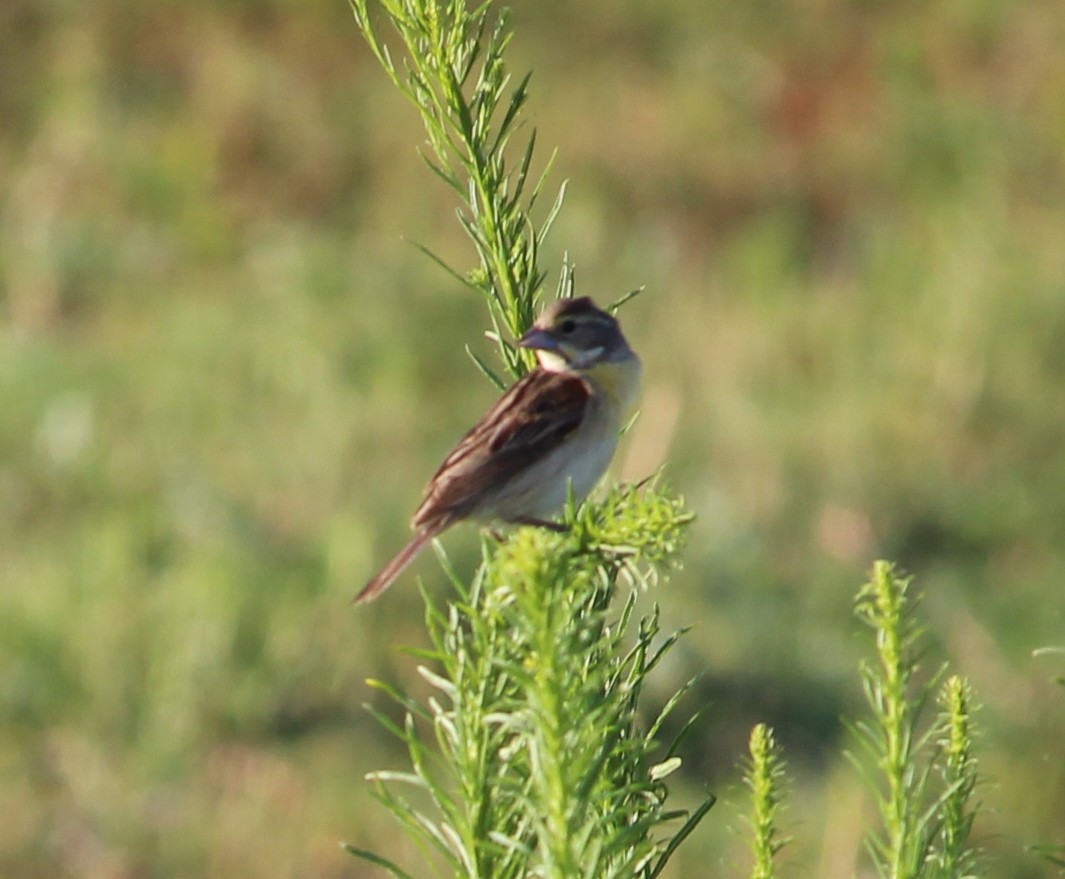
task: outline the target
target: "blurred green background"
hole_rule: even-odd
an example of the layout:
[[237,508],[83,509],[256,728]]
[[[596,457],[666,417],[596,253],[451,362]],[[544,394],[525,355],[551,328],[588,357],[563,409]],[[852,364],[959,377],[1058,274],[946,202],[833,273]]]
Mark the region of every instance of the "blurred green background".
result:
[[[467,342],[489,357],[483,305],[401,239],[426,243],[461,268],[471,264],[448,193],[418,160],[419,121],[367,54],[345,3],[6,0],[0,12],[0,820],[0,875],[14,877],[370,877],[336,846],[341,838],[418,864],[361,777],[401,758],[362,709],[368,675],[417,687],[413,660],[395,646],[425,644],[414,575],[372,607],[353,609],[347,599],[402,540],[425,477],[495,395],[462,351]],[[553,275],[565,250],[577,264],[578,291],[604,301],[646,284],[622,319],[648,370],[642,418],[618,458],[616,474],[637,479],[662,464],[697,516],[683,572],[657,594],[667,627],[695,624],[659,677],[662,697],[696,671],[705,673],[691,708],[709,706],[687,750],[681,804],[709,788],[723,798],[681,854],[673,876],[743,875],[736,766],[754,721],[773,723],[793,769],[786,874],[833,879],[854,876],[869,797],[840,752],[850,742],[839,721],[862,706],[854,663],[866,646],[850,608],[872,560],[886,556],[918,576],[930,638],[929,669],[945,659],[972,679],[983,702],[982,801],[993,810],[976,827],[996,877],[1053,876],[1026,846],[1065,842],[1065,695],[1061,657],[1032,658],[1034,647],[1065,644],[1065,12],[1062,0],[700,3],[693,0],[514,1],[513,70],[535,69],[530,119],[571,187],[545,263]],[[477,536],[469,528],[446,539],[461,570],[473,566]],[[431,558],[415,567],[434,593],[448,588]]]

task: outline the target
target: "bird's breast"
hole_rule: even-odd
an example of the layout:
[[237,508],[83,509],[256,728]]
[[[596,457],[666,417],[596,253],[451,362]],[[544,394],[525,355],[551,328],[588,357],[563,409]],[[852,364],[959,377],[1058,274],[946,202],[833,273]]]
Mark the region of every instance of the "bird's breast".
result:
[[585,370],[581,374],[596,391],[595,397],[600,400],[603,406],[617,409],[618,426],[635,404],[639,393],[642,376],[642,365],[637,356],[633,355],[623,360],[602,363]]
[[582,371],[581,375],[593,389],[580,425],[555,449],[520,473],[480,511],[480,517],[507,519],[522,517],[546,518],[558,512],[565,504],[571,491],[578,502],[591,491],[608,467],[616,449],[621,427],[638,395],[641,368],[638,360],[634,357],[623,362],[607,363]]

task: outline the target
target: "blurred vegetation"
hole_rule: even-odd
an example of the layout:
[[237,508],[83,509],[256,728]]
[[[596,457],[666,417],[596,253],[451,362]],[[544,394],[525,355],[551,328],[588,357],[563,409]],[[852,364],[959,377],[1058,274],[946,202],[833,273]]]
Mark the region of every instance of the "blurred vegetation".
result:
[[[361,777],[396,756],[360,706],[369,674],[417,688],[413,661],[393,647],[425,641],[413,576],[381,605],[355,612],[346,600],[401,539],[425,476],[495,394],[462,351],[468,341],[492,357],[479,301],[400,239],[416,239],[459,267],[470,263],[449,193],[415,157],[419,122],[368,57],[345,3],[7,0],[0,14],[0,718],[0,874],[21,877],[364,876],[335,843],[367,844],[389,826]],[[871,803],[841,756],[841,715],[861,703],[852,597],[874,557],[890,557],[919,578],[936,653],[969,679],[983,705],[981,763],[995,828],[973,828],[996,876],[1055,875],[1028,847],[1065,842],[1065,710],[1054,661],[1031,650],[1065,642],[1065,7],[1059,0],[701,4],[676,0],[514,3],[513,69],[534,69],[530,107],[543,144],[560,148],[555,173],[572,181],[544,265],[573,257],[580,291],[606,301],[644,283],[649,292],[625,310],[626,331],[648,366],[643,413],[617,462],[620,476],[643,477],[667,458],[669,476],[697,514],[684,572],[661,595],[664,627],[696,622],[662,671],[664,694],[701,669],[707,709],[684,763],[693,803],[707,787],[724,798],[679,856],[674,875],[737,875],[745,841],[727,830],[729,803],[744,799],[739,764],[751,725],[767,721],[785,749],[801,831],[785,853],[794,876],[851,877]],[[457,565],[474,562],[476,533],[448,537]],[[430,559],[416,567],[432,591],[449,588]]]

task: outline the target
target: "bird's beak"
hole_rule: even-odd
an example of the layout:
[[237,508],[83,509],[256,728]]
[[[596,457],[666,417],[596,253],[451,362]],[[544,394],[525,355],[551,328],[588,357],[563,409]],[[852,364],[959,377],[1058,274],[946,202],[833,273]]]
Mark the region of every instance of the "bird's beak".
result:
[[519,347],[536,350],[557,351],[560,347],[556,338],[547,331],[534,326],[521,337],[517,343]]

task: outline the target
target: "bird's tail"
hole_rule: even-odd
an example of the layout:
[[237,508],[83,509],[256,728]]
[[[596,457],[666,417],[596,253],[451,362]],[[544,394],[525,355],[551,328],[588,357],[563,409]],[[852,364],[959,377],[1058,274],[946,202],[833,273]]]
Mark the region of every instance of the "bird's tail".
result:
[[360,604],[372,601],[388,588],[393,582],[411,563],[428,542],[440,533],[444,529],[438,525],[426,527],[415,535],[408,543],[353,599],[353,604]]

